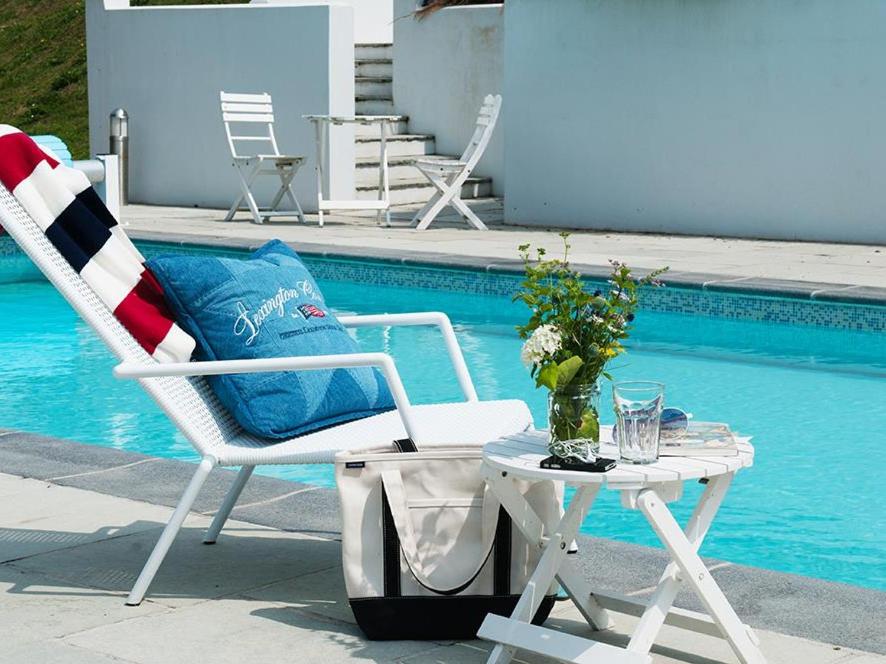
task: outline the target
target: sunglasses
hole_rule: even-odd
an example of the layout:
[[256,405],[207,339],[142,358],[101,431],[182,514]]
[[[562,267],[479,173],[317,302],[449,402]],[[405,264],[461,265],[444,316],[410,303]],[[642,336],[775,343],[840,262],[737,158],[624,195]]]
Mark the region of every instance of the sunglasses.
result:
[[667,407],[662,410],[661,416],[660,433],[662,437],[678,437],[686,432],[692,415],[678,408],[671,407]]

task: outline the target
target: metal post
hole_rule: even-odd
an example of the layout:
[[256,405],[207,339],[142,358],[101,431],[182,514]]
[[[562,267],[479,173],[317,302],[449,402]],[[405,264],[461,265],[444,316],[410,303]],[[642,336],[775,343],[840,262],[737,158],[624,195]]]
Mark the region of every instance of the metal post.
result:
[[120,205],[128,205],[129,195],[129,163],[128,146],[129,142],[128,119],[128,114],[123,108],[118,108],[110,114],[109,134],[110,142],[110,153],[118,156],[120,177],[119,176],[120,192]]

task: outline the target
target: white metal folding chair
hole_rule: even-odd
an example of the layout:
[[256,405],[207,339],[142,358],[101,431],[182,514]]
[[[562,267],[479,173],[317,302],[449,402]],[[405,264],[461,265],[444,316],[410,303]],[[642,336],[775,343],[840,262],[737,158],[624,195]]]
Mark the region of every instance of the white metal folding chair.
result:
[[[304,223],[305,217],[291,185],[293,179],[304,160],[303,156],[285,155],[280,153],[274,131],[274,115],[271,95],[267,93],[257,94],[228,93],[221,90],[220,97],[223,120],[232,159],[240,180],[241,192],[226,215],[225,221],[230,221],[239,209],[249,209],[255,223],[260,224],[274,216],[296,216]],[[259,207],[251,190],[253,183],[259,175],[275,175],[280,178],[281,185],[269,207]],[[236,143],[253,142],[271,144],[272,154],[239,154]],[[231,124],[265,127],[268,133],[249,133],[238,135],[233,134]],[[285,196],[290,200],[295,209],[282,211],[279,206]],[[246,206],[241,206],[245,199]]]
[[501,95],[487,95],[482,104],[474,132],[466,149],[459,160],[417,159],[415,165],[437,190],[424,207],[418,211],[412,221],[417,230],[425,230],[447,205],[452,205],[467,222],[479,230],[487,230],[486,226],[461,199],[461,188],[481,158],[489,143],[499,116],[502,100]]

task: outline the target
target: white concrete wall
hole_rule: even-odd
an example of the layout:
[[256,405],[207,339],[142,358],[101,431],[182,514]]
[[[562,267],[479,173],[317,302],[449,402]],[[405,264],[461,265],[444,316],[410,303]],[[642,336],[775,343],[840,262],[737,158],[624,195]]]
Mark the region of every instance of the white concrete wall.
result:
[[506,218],[513,223],[795,239],[886,243],[886,6],[882,0],[722,0],[713,3],[678,0],[510,0],[506,4],[504,109],[508,167],[505,202]]
[[[309,211],[316,211],[315,145],[313,127],[300,116],[310,113],[354,114],[353,11],[347,6],[323,6],[284,7],[253,5],[129,8],[127,0],[87,0],[87,41],[91,152],[107,152],[109,111],[120,106],[130,115],[130,201],[142,203],[228,207],[240,188],[231,163],[219,107],[218,91],[271,93],[274,99],[278,145],[284,153],[305,155],[308,159],[293,183],[301,204]],[[354,129],[338,128],[331,137],[332,173],[330,177],[333,198],[354,196]],[[277,189],[272,178],[264,178],[257,191],[266,196]]]
[[[483,5],[445,8],[420,21],[409,16],[417,4],[415,0],[395,0],[393,87],[394,104],[398,113],[409,115],[409,132],[435,134],[437,153],[457,156],[462,154],[472,134],[482,100],[488,94],[502,93],[503,83],[504,16],[500,5]],[[500,119],[492,140],[474,174],[492,176],[494,193],[503,195],[505,184],[504,143],[503,123]],[[505,95],[502,109],[509,107],[510,101]]]
[[331,4],[345,5],[353,8],[354,14],[354,38],[356,43],[363,44],[391,43],[393,39],[393,0],[250,0],[252,4],[271,4],[295,6],[302,5]]

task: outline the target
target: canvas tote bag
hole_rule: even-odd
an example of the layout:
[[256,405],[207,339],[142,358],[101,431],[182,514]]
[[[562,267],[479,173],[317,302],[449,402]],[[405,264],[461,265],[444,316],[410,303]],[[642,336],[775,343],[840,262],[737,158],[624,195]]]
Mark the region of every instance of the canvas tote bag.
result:
[[[526,541],[480,476],[481,449],[475,446],[437,446],[417,451],[411,441],[399,441],[392,446],[345,452],[336,455],[335,472],[342,513],[342,552],[346,591],[357,622],[369,639],[473,639],[487,613],[510,614],[538,562],[540,551]],[[562,486],[547,481],[519,487],[549,530],[558,523],[562,504]],[[556,588],[551,588],[534,619],[542,623],[551,611]]]

